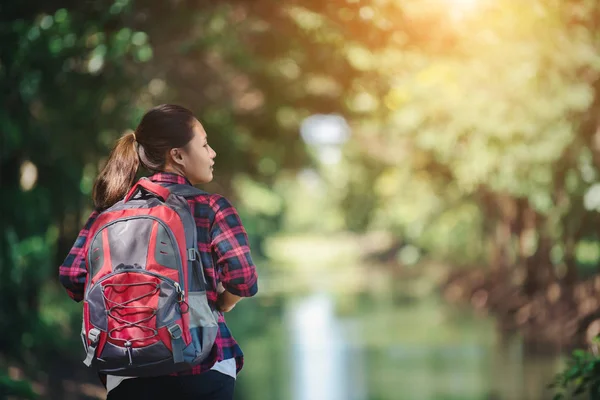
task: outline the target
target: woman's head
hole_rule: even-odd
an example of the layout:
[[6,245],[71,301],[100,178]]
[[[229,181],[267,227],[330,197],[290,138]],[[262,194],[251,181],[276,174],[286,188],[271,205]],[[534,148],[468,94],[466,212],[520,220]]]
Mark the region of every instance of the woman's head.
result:
[[207,142],[207,136],[201,124],[189,110],[180,106],[167,104],[158,106],[150,110],[144,115],[135,132],[126,134],[118,140],[110,155],[106,165],[99,175],[95,183],[93,197],[96,208],[105,209],[122,199],[133,184],[140,162],[144,167],[153,172],[165,171],[178,173],[186,177],[193,184],[206,183],[212,181],[212,168],[216,154]]

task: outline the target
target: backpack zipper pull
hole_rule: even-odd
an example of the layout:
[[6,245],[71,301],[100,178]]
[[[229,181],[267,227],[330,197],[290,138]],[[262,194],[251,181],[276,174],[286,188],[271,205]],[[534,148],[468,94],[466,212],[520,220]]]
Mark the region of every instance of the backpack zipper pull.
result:
[[179,300],[177,301],[180,303],[184,301],[185,297],[185,291],[181,289],[181,287],[178,282],[174,282],[174,286],[179,296]]
[[131,347],[132,343],[130,341],[126,341],[124,345],[125,345],[127,352],[129,360],[129,365],[131,365],[133,364],[132,357],[132,352]]

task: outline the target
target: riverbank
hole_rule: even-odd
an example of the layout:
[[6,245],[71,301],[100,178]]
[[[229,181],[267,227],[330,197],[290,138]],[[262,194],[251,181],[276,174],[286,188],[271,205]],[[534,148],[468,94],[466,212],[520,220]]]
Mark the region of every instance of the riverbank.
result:
[[600,331],[600,312],[599,308],[600,288],[600,276],[594,276],[575,284],[571,295],[565,294],[565,288],[558,283],[553,283],[544,290],[527,296],[521,287],[510,283],[509,279],[500,274],[483,270],[462,270],[451,272],[441,287],[442,294],[448,302],[458,304],[469,304],[478,312],[491,313],[498,321],[499,328],[507,332],[520,332],[526,342],[535,343],[539,346],[563,350],[589,346],[592,340]]
[[[422,259],[412,264],[402,263],[400,247],[389,235],[378,233],[359,235],[345,233],[325,236],[281,236],[271,239],[268,246],[271,272],[282,279],[265,280],[265,288],[279,293],[320,290],[336,293],[356,293],[381,292],[389,293],[399,303],[405,302],[437,292],[447,303],[469,308],[477,315],[492,315],[497,322],[498,329],[506,335],[519,334],[533,348],[564,352],[589,345],[593,337],[600,333],[600,276],[593,276],[575,284],[570,294],[558,283],[549,284],[545,289],[526,295],[522,283],[514,275],[502,275],[483,266],[468,268],[456,268],[443,263]],[[287,274],[293,274],[294,279],[286,279]]]

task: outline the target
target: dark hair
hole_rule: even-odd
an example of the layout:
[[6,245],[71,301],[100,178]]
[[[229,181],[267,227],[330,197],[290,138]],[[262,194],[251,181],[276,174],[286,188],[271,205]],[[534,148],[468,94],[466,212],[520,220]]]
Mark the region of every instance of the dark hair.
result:
[[93,190],[93,198],[96,209],[103,211],[122,199],[133,185],[140,163],[150,171],[155,172],[164,170],[167,159],[167,155],[170,149],[184,147],[193,137],[193,129],[196,119],[191,111],[181,106],[166,104],[152,108],[145,114],[134,132],[127,133],[119,139],[110,154],[107,163],[96,179]]

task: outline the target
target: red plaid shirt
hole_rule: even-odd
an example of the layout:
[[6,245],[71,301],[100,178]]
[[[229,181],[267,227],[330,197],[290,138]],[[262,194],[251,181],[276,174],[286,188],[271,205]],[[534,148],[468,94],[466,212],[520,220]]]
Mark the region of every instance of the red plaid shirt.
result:
[[[247,235],[236,210],[227,199],[217,194],[203,194],[187,200],[195,218],[198,234],[198,246],[207,283],[207,299],[214,306],[217,299],[216,288],[219,282],[231,293],[241,297],[251,297],[257,293],[257,275],[255,266],[251,258]],[[93,211],[59,270],[59,277],[69,296],[78,302],[82,300],[87,271],[86,264],[86,250],[85,246],[90,228],[100,212]],[[219,313],[219,328],[214,347],[206,361],[190,370],[175,375],[199,374],[208,370],[218,361],[235,358],[238,372],[243,368],[243,353],[227,327],[223,314]],[[150,179],[155,182],[186,184],[191,184],[186,178],[176,174],[163,172],[153,175]]]

